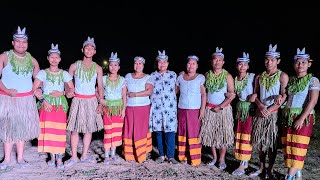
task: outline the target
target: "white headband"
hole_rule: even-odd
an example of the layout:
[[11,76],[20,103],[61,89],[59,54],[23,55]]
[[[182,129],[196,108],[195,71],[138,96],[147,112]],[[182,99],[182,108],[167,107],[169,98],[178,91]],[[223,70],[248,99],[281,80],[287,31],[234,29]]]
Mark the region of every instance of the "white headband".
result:
[[120,63],[120,60],[117,56],[117,52],[115,53],[112,52],[110,58],[109,57],[109,62],[116,62]]
[[55,47],[53,43],[51,44],[51,48],[48,52],[48,56],[49,55],[52,53],[56,53],[60,55],[61,53],[59,49],[58,50],[58,45],[57,43]]
[[83,49],[86,45],[91,44],[95,49],[96,47],[96,45],[94,41],[94,38],[92,38],[88,37],[88,38],[83,44]]
[[26,28],[25,27],[21,30],[20,26],[19,25],[17,30],[13,35],[13,39],[19,38],[28,39],[28,35],[26,33]]
[[265,57],[278,58],[280,58],[280,52],[276,52],[277,47],[277,43],[273,48],[271,43],[269,46],[269,50],[266,52]]
[[143,64],[145,64],[145,59],[144,58],[140,56],[136,56],[134,59],[134,61],[142,61]]
[[165,54],[165,50],[163,50],[162,54],[159,50],[158,52],[158,55],[156,59],[159,61],[162,60],[168,60],[168,56]]

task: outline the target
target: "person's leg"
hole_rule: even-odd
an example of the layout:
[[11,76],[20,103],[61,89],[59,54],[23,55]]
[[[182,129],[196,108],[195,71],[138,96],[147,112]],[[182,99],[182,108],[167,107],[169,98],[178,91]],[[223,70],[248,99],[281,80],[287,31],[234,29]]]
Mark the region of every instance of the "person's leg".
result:
[[174,157],[175,149],[175,145],[176,133],[174,132],[168,132],[166,133],[165,134],[165,138],[166,150],[167,154],[168,162],[174,164],[178,164],[178,160],[177,162]]
[[79,162],[79,159],[77,155],[77,149],[79,140],[79,136],[78,132],[74,131],[72,131],[71,134],[70,138],[71,144],[71,158],[65,162],[65,166],[71,166],[76,163]]
[[260,168],[256,171],[250,174],[250,177],[255,177],[259,175],[265,170],[265,166],[266,156],[267,153],[260,150],[259,152]]
[[10,164],[11,160],[11,154],[13,146],[14,143],[4,143],[4,159],[3,161],[0,165],[0,169],[3,170],[7,168],[8,164]]
[[268,153],[268,160],[269,160],[267,169],[266,170],[266,176],[268,176],[272,175],[273,171],[272,172],[275,161],[277,153],[277,152],[276,148],[270,149],[272,148],[269,148]]
[[165,132],[160,131],[156,131],[157,145],[159,152],[159,159],[158,157],[157,162],[161,162],[160,163],[164,161],[165,157],[164,159],[164,155],[163,140],[163,133]]
[[57,169],[62,170],[64,169],[64,166],[62,161],[63,155],[64,154],[58,153],[60,154],[56,154],[57,168]]
[[21,141],[20,141],[16,143],[17,155],[17,162],[20,163],[24,163],[25,161],[23,157],[25,142]]
[[214,166],[217,160],[217,156],[216,147],[212,146],[214,147],[211,147],[211,150],[213,158],[208,164],[208,166]]
[[175,148],[175,143],[176,133],[174,132],[168,132],[166,133],[165,134],[165,142],[167,155],[168,159],[173,158],[174,158]]
[[83,149],[81,157],[82,161],[83,160],[87,159],[87,156],[88,150],[90,146],[92,137],[92,133],[85,133],[83,139]]
[[226,168],[225,157],[226,152],[226,148],[227,147],[223,146],[219,149],[219,169],[224,170]]
[[4,161],[1,163],[8,164],[11,162],[11,154],[13,146],[14,143],[4,143]]
[[50,160],[47,162],[48,166],[54,166],[55,164],[56,159],[55,154],[51,153],[50,154]]
[[70,136],[71,142],[71,149],[72,153],[71,151],[72,154],[71,159],[75,160],[79,160],[77,154],[78,143],[79,141],[79,136],[78,132],[74,131],[71,132],[71,138]]

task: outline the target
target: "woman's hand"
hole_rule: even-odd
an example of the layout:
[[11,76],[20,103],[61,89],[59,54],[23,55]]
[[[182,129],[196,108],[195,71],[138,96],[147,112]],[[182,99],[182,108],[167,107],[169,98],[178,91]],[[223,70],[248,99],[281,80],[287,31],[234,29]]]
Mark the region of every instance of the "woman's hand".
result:
[[220,112],[221,108],[221,106],[219,105],[217,106],[216,106],[210,109],[212,111],[216,113]]
[[16,89],[8,89],[6,93],[7,94],[12,97],[15,97],[18,92]]
[[129,92],[128,95],[128,97],[133,98],[131,97],[136,97],[136,92]]
[[102,105],[98,105],[96,109],[96,112],[97,114],[101,114],[102,112]]
[[296,130],[300,130],[303,126],[304,122],[304,120],[299,118],[300,119],[297,119],[294,123],[294,127]]
[[205,113],[205,108],[201,108],[200,111],[199,118],[201,121],[204,117]]
[[125,115],[125,109],[122,109],[121,114],[121,118],[124,119]]
[[50,104],[45,100],[43,102],[43,106],[45,111],[50,112],[52,111],[53,106]]
[[57,91],[56,90],[52,91],[49,95],[52,97],[59,97],[64,95],[64,92],[62,91]]

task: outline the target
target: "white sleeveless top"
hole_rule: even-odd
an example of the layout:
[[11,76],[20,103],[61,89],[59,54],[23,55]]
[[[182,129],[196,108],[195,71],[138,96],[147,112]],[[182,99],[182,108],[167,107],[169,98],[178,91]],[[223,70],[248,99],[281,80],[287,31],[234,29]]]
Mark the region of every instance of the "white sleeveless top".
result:
[[299,92],[295,94],[289,91],[288,93],[289,97],[288,95],[287,105],[286,106],[290,108],[301,108],[305,107],[305,106],[309,99],[309,91],[312,90],[318,90],[319,92],[320,88],[319,79],[315,77],[312,77],[309,82],[306,86],[304,90]]
[[106,75],[104,76],[103,77],[103,81],[104,91],[105,99],[108,100],[117,100],[122,99],[122,88],[126,86],[126,82],[124,77],[120,76],[119,79],[119,84],[115,87],[114,88],[110,86],[106,86],[106,79],[109,77]]
[[58,81],[59,77],[55,77],[55,83],[51,83],[53,82],[47,80],[46,76],[47,74],[45,70],[40,70],[36,77],[38,79],[43,82],[43,94],[49,95],[52,91],[64,91],[64,83],[67,82],[71,81],[72,79],[71,75],[66,71],[63,71],[63,75],[62,82],[59,83]]
[[201,88],[200,90],[201,85],[204,85],[205,79],[205,78],[202,74],[198,74],[196,78],[192,80],[184,80],[183,75],[179,75],[177,79],[176,85],[179,86],[180,90],[180,95],[178,104],[178,108],[185,109],[200,109],[201,105]]
[[[96,87],[97,74],[96,69],[94,73],[94,74],[90,80],[88,81],[80,79],[76,74],[76,73],[74,74],[75,86],[75,92],[76,94],[87,95],[94,95],[96,92],[95,85]],[[82,62],[76,64],[76,70],[81,67]],[[93,61],[92,63],[94,63]]]
[[[279,78],[275,85],[268,91],[262,84],[261,86],[261,81],[259,78],[260,95],[260,100],[262,104],[268,107],[271,106],[276,98],[280,93],[280,87],[281,83],[280,82],[280,78]],[[281,71],[280,72],[281,74]]]
[[218,105],[222,103],[225,99],[225,95],[227,92],[227,81],[225,80],[223,88],[221,89],[217,92],[210,93],[209,91],[207,94],[207,102],[211,104]]
[[253,73],[249,73],[248,83],[247,84],[242,91],[238,94],[237,95],[240,101],[248,101],[248,96],[252,94],[253,94],[254,80],[255,74]]
[[2,73],[1,80],[6,88],[9,89],[15,89],[20,93],[30,92],[32,90],[33,82],[32,80],[33,70],[27,74],[22,74],[20,73],[19,75],[14,72],[13,71],[12,66],[9,59],[9,51],[7,51],[6,54],[8,58],[8,62],[6,66],[3,68]]
[[[135,79],[133,78],[131,73],[128,73],[125,77],[125,78],[127,85],[128,93],[131,92],[137,92],[144,91],[147,83],[153,85],[150,75],[146,75],[142,78],[138,79]],[[128,97],[127,100],[127,106],[145,106],[150,104],[150,100],[149,96],[146,96],[142,97]]]

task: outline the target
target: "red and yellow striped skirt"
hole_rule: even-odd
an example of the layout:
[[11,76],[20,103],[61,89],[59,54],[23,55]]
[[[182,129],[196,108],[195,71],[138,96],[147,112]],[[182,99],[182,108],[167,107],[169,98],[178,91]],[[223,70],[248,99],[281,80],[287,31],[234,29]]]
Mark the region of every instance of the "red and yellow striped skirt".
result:
[[301,129],[297,130],[290,128],[283,128],[282,142],[283,148],[283,152],[285,161],[285,165],[289,168],[293,168],[302,169],[304,165],[305,156],[306,156],[312,130],[314,120],[314,116],[310,114],[309,120],[310,118],[310,122],[308,126],[304,123],[303,127]]
[[61,154],[65,153],[66,143],[66,122],[67,118],[66,114],[63,110],[62,106],[57,110],[56,111],[56,106],[53,106],[52,111],[50,112],[45,111],[42,107],[40,110],[40,126],[41,130],[40,135],[38,138],[38,152],[47,152],[55,154]]
[[136,161],[140,163],[146,160],[147,154],[149,152],[152,150],[152,145],[151,134],[149,131],[149,121],[150,105],[145,106],[131,106],[126,107],[126,115],[124,121],[123,142],[124,156],[127,161]]

